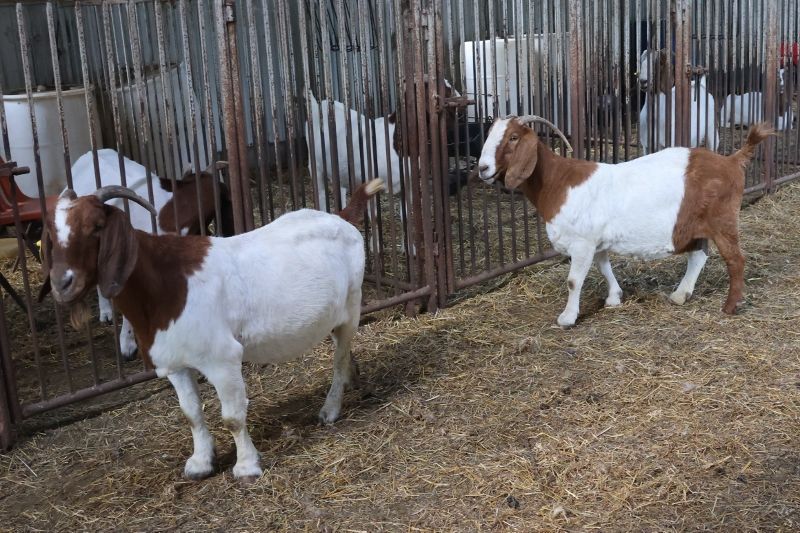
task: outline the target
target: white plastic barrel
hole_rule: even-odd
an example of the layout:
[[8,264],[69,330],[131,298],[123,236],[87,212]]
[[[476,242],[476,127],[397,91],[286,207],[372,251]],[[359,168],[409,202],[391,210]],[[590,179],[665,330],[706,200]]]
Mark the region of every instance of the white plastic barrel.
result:
[[[32,93],[45,195],[59,194],[66,186],[66,177],[64,161],[64,149],[55,91],[42,91]],[[15,180],[24,194],[33,197],[38,197],[38,191],[30,110],[26,94],[3,95],[3,101],[8,125],[11,156],[18,166],[27,166],[32,170],[29,174],[18,176]],[[86,90],[82,87],[62,91],[64,118],[70,154],[76,159],[91,148],[86,101]],[[91,112],[97,145],[101,147],[101,137],[96,108],[92,107]]]
[[[529,51],[528,36],[524,34],[521,38],[496,39],[494,43],[495,61],[495,69],[492,65],[492,41],[466,41],[459,47],[466,94],[469,98],[477,98],[480,87],[482,113],[486,116],[493,116],[493,102],[496,95],[498,106],[498,116],[531,112],[527,107],[529,97],[533,95],[534,107],[532,111],[541,114],[562,125],[565,132],[569,130],[570,107],[568,95],[562,90],[564,80],[569,85],[569,74],[562,67],[562,75],[566,77],[559,86],[555,64],[549,64],[545,53],[549,46],[551,54],[555,49],[556,39],[560,37],[564,42],[568,42],[568,33],[560,35],[552,34],[533,34],[532,53],[528,66]],[[549,113],[535,107],[538,103],[539,74],[540,64],[545,78],[541,81],[545,92],[544,96],[549,102]],[[468,106],[468,119],[474,122],[477,118],[477,106]],[[566,102],[567,109],[567,117],[562,118],[561,106]],[[522,98],[523,108],[518,108],[518,98]],[[531,83],[528,83],[528,69],[530,65]],[[477,64],[478,56],[480,60],[480,71]],[[517,70],[521,79],[517,83]],[[510,107],[505,103],[508,96]]]

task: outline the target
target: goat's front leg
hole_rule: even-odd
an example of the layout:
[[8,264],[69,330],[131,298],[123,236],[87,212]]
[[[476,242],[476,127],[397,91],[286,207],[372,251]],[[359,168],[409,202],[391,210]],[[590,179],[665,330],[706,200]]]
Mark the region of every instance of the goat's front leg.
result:
[[194,446],[193,455],[187,460],[184,470],[185,477],[195,480],[202,479],[211,475],[214,470],[214,445],[213,438],[206,426],[194,371],[190,369],[184,369],[167,375],[177,394],[180,406],[191,427]]
[[570,271],[568,277],[568,284],[569,292],[568,301],[565,309],[558,318],[557,323],[564,328],[575,324],[579,311],[580,295],[583,283],[592,263],[595,251],[595,247],[589,244],[582,243],[574,246],[570,249],[571,263]]
[[686,272],[682,280],[676,290],[669,297],[672,302],[678,305],[683,305],[691,296],[694,290],[696,282],[707,260],[708,256],[704,250],[700,249],[689,253]]
[[111,323],[113,320],[113,308],[110,300],[101,295],[99,285],[97,289],[98,298],[99,314],[99,318],[100,322],[107,323]]
[[606,307],[611,307],[620,306],[623,292],[616,279],[613,273],[607,250],[595,253],[595,261],[598,268],[605,278],[608,284],[609,290],[608,296],[605,301]]
[[212,367],[202,369],[203,373],[215,388],[220,400],[222,420],[227,429],[232,433],[236,445],[237,455],[237,460],[232,473],[236,479],[247,482],[255,481],[262,473],[260,466],[259,454],[252,442],[247,429],[246,418],[248,402],[245,385],[242,374],[241,357],[241,346],[239,346],[239,355],[234,358],[227,358]]
[[[320,421],[324,424],[332,424],[339,416],[346,387],[353,384],[355,379],[351,359],[351,344],[357,328],[357,320],[355,324],[346,324],[339,326],[333,330],[332,335],[334,339],[335,349],[333,367],[333,379],[326,400],[319,414]],[[357,304],[360,305],[360,297]]]
[[123,360],[127,361],[131,361],[135,358],[137,351],[137,345],[132,326],[128,320],[123,315],[123,318],[120,333],[120,349]]

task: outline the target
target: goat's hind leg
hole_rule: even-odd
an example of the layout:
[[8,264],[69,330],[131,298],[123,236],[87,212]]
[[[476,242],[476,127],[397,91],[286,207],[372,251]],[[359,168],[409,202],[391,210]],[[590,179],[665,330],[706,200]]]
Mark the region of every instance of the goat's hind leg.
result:
[[222,420],[225,426],[231,433],[236,444],[237,460],[233,468],[233,474],[236,479],[247,482],[255,481],[262,473],[259,454],[252,442],[247,427],[246,420],[248,401],[242,370],[241,360],[242,356],[242,346],[234,341],[236,351],[225,358],[208,367],[201,368],[202,372],[214,387],[220,400]]
[[332,334],[335,346],[332,383],[323,406],[319,414],[320,421],[324,424],[331,424],[338,418],[341,411],[344,393],[348,386],[355,385],[356,376],[351,354],[351,346],[358,324],[358,312],[354,320],[334,328]]
[[616,279],[613,273],[607,250],[595,253],[595,262],[598,268],[605,278],[608,284],[609,290],[608,296],[605,301],[605,306],[608,307],[620,306],[623,292]]
[[195,372],[190,369],[184,369],[167,375],[175,390],[182,410],[190,425],[193,437],[194,449],[193,455],[187,460],[184,470],[184,477],[195,480],[206,478],[214,473],[214,441],[205,423],[203,412],[198,390]]
[[692,296],[696,282],[708,258],[706,251],[707,247],[707,241],[703,240],[703,243],[700,248],[689,253],[686,272],[682,280],[677,288],[669,297],[670,301],[678,305],[682,305]]
[[729,290],[727,299],[722,311],[727,314],[734,314],[739,306],[743,301],[744,277],[744,257],[741,251],[738,240],[738,232],[734,231],[728,234],[718,235],[714,237],[714,241],[721,255],[726,263],[729,276]]

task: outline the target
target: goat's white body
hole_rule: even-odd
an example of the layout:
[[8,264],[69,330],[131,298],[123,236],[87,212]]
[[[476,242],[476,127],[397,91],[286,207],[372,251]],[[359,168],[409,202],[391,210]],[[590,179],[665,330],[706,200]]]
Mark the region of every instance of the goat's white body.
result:
[[[720,112],[720,122],[721,126],[738,125],[753,125],[764,120],[762,102],[763,96],[761,92],[753,92],[740,95],[731,94],[726,97]],[[776,129],[782,131],[792,127],[793,115],[790,105],[777,119],[776,124]]]
[[594,173],[583,183],[568,190],[567,197],[559,212],[546,226],[547,233],[555,249],[562,253],[569,253],[575,242],[590,244],[597,251],[607,251],[647,259],[662,258],[674,252],[672,235],[685,189],[685,173],[689,157],[689,148],[669,148],[654,154],[615,165],[599,163]]
[[205,375],[215,388],[220,399],[223,420],[233,434],[237,450],[237,461],[232,473],[238,478],[258,477],[261,473],[258,453],[251,441],[246,426],[247,397],[241,371],[241,362],[276,363],[299,357],[330,334],[335,340],[334,372],[331,388],[319,416],[324,423],[332,422],[339,416],[345,387],[351,381],[350,344],[359,323],[364,265],[363,238],[356,228],[337,216],[313,210],[300,210],[282,216],[267,226],[245,234],[224,239],[212,238],[208,253],[199,269],[188,278],[188,292],[184,310],[166,329],[156,333],[149,353],[159,376],[167,376],[175,387],[181,406],[191,425],[195,452],[185,465],[185,474],[192,478],[204,477],[213,471],[213,438],[206,427],[194,375],[195,370]]
[[[639,123],[639,136],[644,154],[655,152],[675,143],[676,115],[676,90],[674,86],[671,90],[671,132],[668,139],[667,135],[666,120],[667,94],[660,92],[656,93],[656,98],[654,103],[657,119],[653,127],[651,114],[650,116],[651,99],[653,95],[646,93],[644,104],[640,112]],[[698,90],[696,83],[692,81],[691,90],[691,118],[690,129],[691,133],[690,146],[694,148],[703,144],[712,151],[716,151],[719,141],[719,136],[715,118],[716,114],[715,99],[706,89],[705,84],[701,82]],[[656,145],[652,150],[649,144],[649,132],[654,128]]]
[[157,333],[149,353],[159,375],[187,366],[196,368],[204,363],[197,358],[219,359],[226,346],[235,341],[244,347],[243,360],[265,364],[293,359],[305,353],[340,324],[351,322],[354,308],[358,319],[364,267],[363,237],[355,227],[337,216],[306,209],[283,215],[270,224],[248,233],[228,238],[211,238],[211,245],[201,269],[189,278],[186,306],[180,317],[166,330]]
[[[91,151],[82,155],[72,166],[73,189],[79,196],[92,194],[97,188],[93,156]],[[112,149],[99,149],[97,153],[99,173],[101,186],[114,185],[122,185],[122,177],[119,164],[119,153]],[[149,199],[146,168],[138,163],[123,156],[123,163],[127,186],[143,198]],[[131,226],[142,231],[152,232],[153,227],[151,215],[148,210],[134,202],[129,202]],[[120,349],[124,358],[128,359],[132,357],[137,347],[130,323],[123,317],[120,335]],[[153,195],[153,205],[158,213],[172,197],[172,192],[160,188],[158,176],[151,172]],[[98,290],[99,318],[101,322],[111,321],[113,317],[113,309],[109,300],[103,297]],[[124,210],[123,200],[116,197],[107,203]],[[157,224],[156,229],[159,235],[167,232]]]
[[[351,123],[352,139],[354,180],[357,185],[376,177],[383,179],[393,194],[399,194],[401,190],[400,167],[400,157],[392,144],[396,124],[388,123],[388,146],[386,142],[385,117],[369,120],[355,110],[347,109],[342,102],[334,101],[333,106],[336,125],[336,160],[338,164],[342,201],[346,201],[345,195],[350,188],[347,148],[347,119]],[[328,100],[318,102],[313,95],[309,93],[314,139],[315,166],[320,204],[322,210],[325,205],[325,176],[332,180],[333,170],[329,123],[330,106]],[[377,162],[377,176],[371,175],[371,164],[366,159],[367,150],[366,139],[368,121],[375,136],[375,150]],[[362,174],[362,149],[364,153],[364,171],[367,175]],[[307,123],[305,127],[306,139],[310,140]],[[387,150],[390,158],[387,164]],[[359,137],[359,124],[362,138]],[[309,172],[311,162],[309,157]]]
[[[91,152],[86,152],[72,166],[73,189],[78,196],[92,194],[97,188],[95,176],[93,157]],[[119,163],[119,155],[114,149],[99,149],[97,153],[101,186],[112,185],[122,185],[122,178]],[[146,168],[140,164],[123,156],[123,164],[125,172],[127,186],[140,196],[149,200]],[[134,228],[149,232],[153,229],[150,211],[133,202],[129,202],[130,216],[130,222]],[[161,188],[159,184],[159,178],[155,173],[151,172],[153,187],[153,199],[152,203],[158,213],[172,197],[172,193]],[[123,200],[116,198],[107,203],[123,210]],[[157,226],[157,234],[165,233],[162,227]]]

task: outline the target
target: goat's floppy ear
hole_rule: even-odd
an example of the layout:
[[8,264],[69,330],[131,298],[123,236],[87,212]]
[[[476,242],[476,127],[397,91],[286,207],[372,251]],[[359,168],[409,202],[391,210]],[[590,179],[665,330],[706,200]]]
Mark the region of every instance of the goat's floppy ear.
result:
[[506,188],[514,190],[532,175],[538,160],[538,139],[536,134],[525,134],[520,137],[516,148],[511,156],[509,164],[505,174],[504,184]]
[[100,243],[98,255],[98,284],[101,294],[106,298],[111,299],[120,293],[135,266],[138,255],[138,243],[133,229],[124,212],[112,206],[106,206],[106,224],[100,235]]

